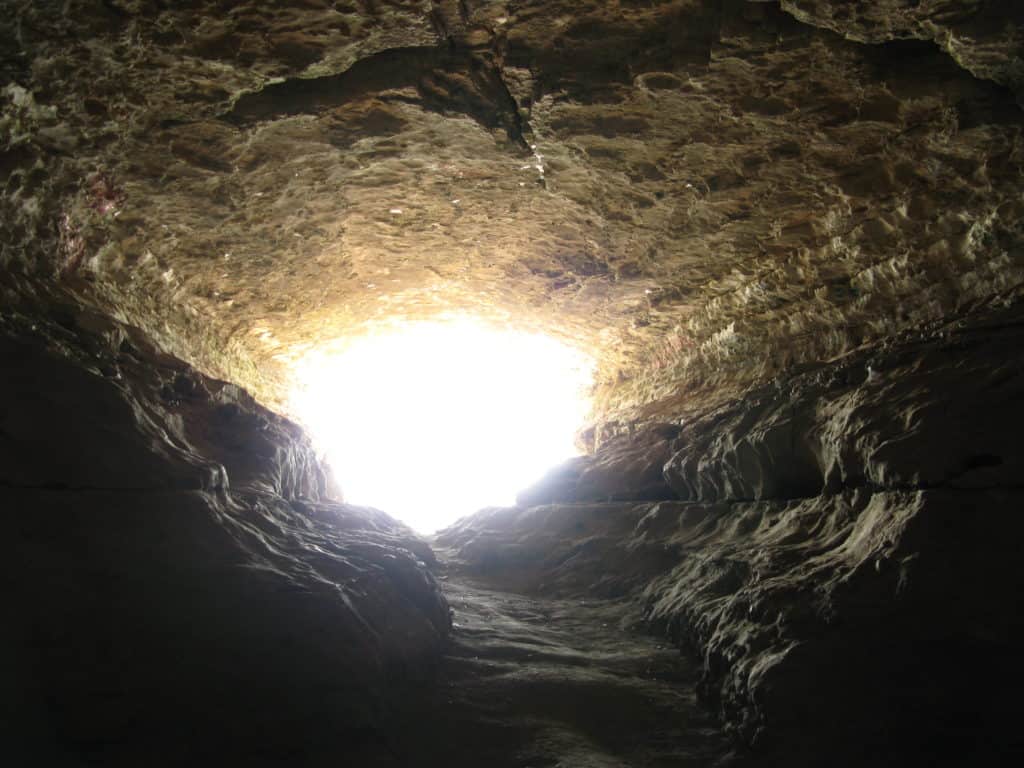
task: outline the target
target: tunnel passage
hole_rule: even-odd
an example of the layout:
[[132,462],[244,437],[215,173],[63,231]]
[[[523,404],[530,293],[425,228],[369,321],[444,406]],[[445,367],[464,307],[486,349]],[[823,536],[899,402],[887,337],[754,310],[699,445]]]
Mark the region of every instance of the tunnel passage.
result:
[[[0,491],[10,545],[1,570],[15,619],[2,641],[14,692],[4,722],[24,764],[293,763],[414,764],[434,714],[463,675],[458,717],[512,765],[751,762],[755,765],[1019,764],[1012,705],[1020,624],[1019,522],[1020,301],[1022,273],[1021,9],[1008,2],[845,3],[740,0],[288,3],[82,0],[66,3],[0,2],[0,204]],[[427,540],[384,510],[342,501],[351,454],[327,470],[311,418],[293,397],[296,371],[372,331],[461,316],[553,341],[593,358],[590,413],[576,438],[582,453],[484,501],[455,524]],[[339,444],[360,460],[378,437],[386,444],[385,487],[407,486],[449,431],[443,422],[424,448],[405,452],[407,425]],[[481,418],[493,438],[448,485],[452,501],[503,459],[508,434]],[[501,360],[474,392],[513,383]],[[631,702],[624,732],[604,718],[618,700]],[[338,398],[363,416],[362,393]],[[639,727],[644,711],[660,718],[650,732]]]
[[484,507],[512,504],[517,492],[554,465],[580,453],[576,438],[590,412],[593,366],[590,356],[546,335],[526,333],[464,316],[410,324],[396,323],[372,333],[312,351],[296,365],[291,407],[319,447],[346,501],[384,509],[426,535]]

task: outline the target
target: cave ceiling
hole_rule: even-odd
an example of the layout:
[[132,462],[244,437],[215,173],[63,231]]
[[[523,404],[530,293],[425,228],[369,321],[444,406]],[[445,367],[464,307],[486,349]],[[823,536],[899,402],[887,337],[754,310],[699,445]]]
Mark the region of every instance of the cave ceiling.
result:
[[465,312],[560,336],[596,354],[603,413],[657,413],[744,389],[802,361],[829,358],[902,330],[1017,297],[1024,276],[1021,107],[1024,102],[1024,8],[1014,0],[826,2],[528,0],[524,2],[359,0],[268,3],[245,1],[73,0],[1,3],[0,64],[3,68],[0,249],[6,305],[56,300],[140,325],[169,350],[212,374],[243,384],[271,406],[282,407],[291,367],[308,349],[394,321]]

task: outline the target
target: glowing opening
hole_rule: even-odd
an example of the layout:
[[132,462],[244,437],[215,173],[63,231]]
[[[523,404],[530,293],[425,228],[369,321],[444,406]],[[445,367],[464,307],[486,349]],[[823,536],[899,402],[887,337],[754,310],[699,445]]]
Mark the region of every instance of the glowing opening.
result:
[[590,411],[593,360],[579,351],[547,336],[502,329],[465,319],[399,325],[385,333],[354,338],[337,351],[315,351],[307,354],[297,366],[292,408],[326,458],[348,502],[380,508],[422,532],[431,532],[483,507],[514,504],[515,494],[539,478],[547,469],[578,453],[574,437]]

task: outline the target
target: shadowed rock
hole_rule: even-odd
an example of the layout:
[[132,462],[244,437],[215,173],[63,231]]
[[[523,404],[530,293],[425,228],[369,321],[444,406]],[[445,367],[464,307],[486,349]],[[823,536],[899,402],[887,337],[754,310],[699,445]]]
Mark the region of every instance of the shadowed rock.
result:
[[101,764],[236,761],[270,764],[281,759],[319,759],[338,738],[350,743],[352,754],[376,753],[391,681],[425,675],[436,661],[449,627],[448,607],[427,567],[434,555],[409,529],[380,512],[333,502],[324,495],[326,480],[307,440],[294,425],[256,405],[247,394],[153,351],[138,334],[111,323],[101,338],[75,327],[40,324],[19,334],[8,324],[0,343],[6,373],[0,384],[0,491],[10,552],[1,566],[6,595],[14,607],[5,632],[4,658],[15,674],[10,696],[20,704],[7,723],[8,754],[51,765],[78,758]]
[[[536,594],[636,597],[653,632],[662,633],[703,660],[702,695],[735,734],[752,746],[751,764],[866,765],[877,759],[956,765],[972,762],[1010,764],[1023,748],[1007,718],[1021,675],[1011,670],[1021,623],[1024,576],[1015,553],[1024,528],[1019,516],[1022,453],[1013,426],[1022,420],[1024,326],[1018,310],[977,319],[969,325],[912,336],[783,378],[775,385],[683,423],[663,472],[680,501],[593,503],[584,484],[577,499],[561,484],[557,503],[482,511],[442,532],[437,539],[473,572]],[[633,458],[614,441],[574,464],[580,477],[587,466],[602,466],[608,477],[622,461],[622,493],[629,494]]]

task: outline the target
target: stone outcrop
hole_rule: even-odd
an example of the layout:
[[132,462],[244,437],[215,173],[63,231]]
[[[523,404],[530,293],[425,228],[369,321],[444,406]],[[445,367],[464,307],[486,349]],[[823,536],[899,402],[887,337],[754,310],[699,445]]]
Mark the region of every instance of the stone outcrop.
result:
[[4,634],[6,754],[26,764],[139,764],[323,762],[343,741],[347,754],[371,759],[378,745],[391,682],[426,674],[441,648],[449,626],[448,607],[428,569],[434,554],[409,529],[378,511],[331,501],[324,474],[304,435],[292,424],[260,407],[236,386],[207,378],[181,362],[158,353],[139,332],[86,313],[68,312],[51,321],[6,315],[0,321],[0,502],[4,515],[6,551],[0,570],[9,607]]
[[[939,764],[1010,764],[1023,748],[1009,720],[1014,694],[1023,680],[1013,661],[1022,626],[1024,582],[1017,555],[1024,527],[1020,519],[1022,454],[1016,430],[1024,405],[1024,324],[1018,311],[916,334],[790,375],[746,397],[682,422],[663,475],[678,499],[593,503],[586,493],[539,506],[486,510],[442,533],[437,542],[454,549],[467,566],[525,589],[543,593],[638,597],[648,628],[667,635],[704,660],[703,694],[761,761],[776,755],[787,765],[865,765],[876,761]],[[610,464],[616,452],[577,463]]]

